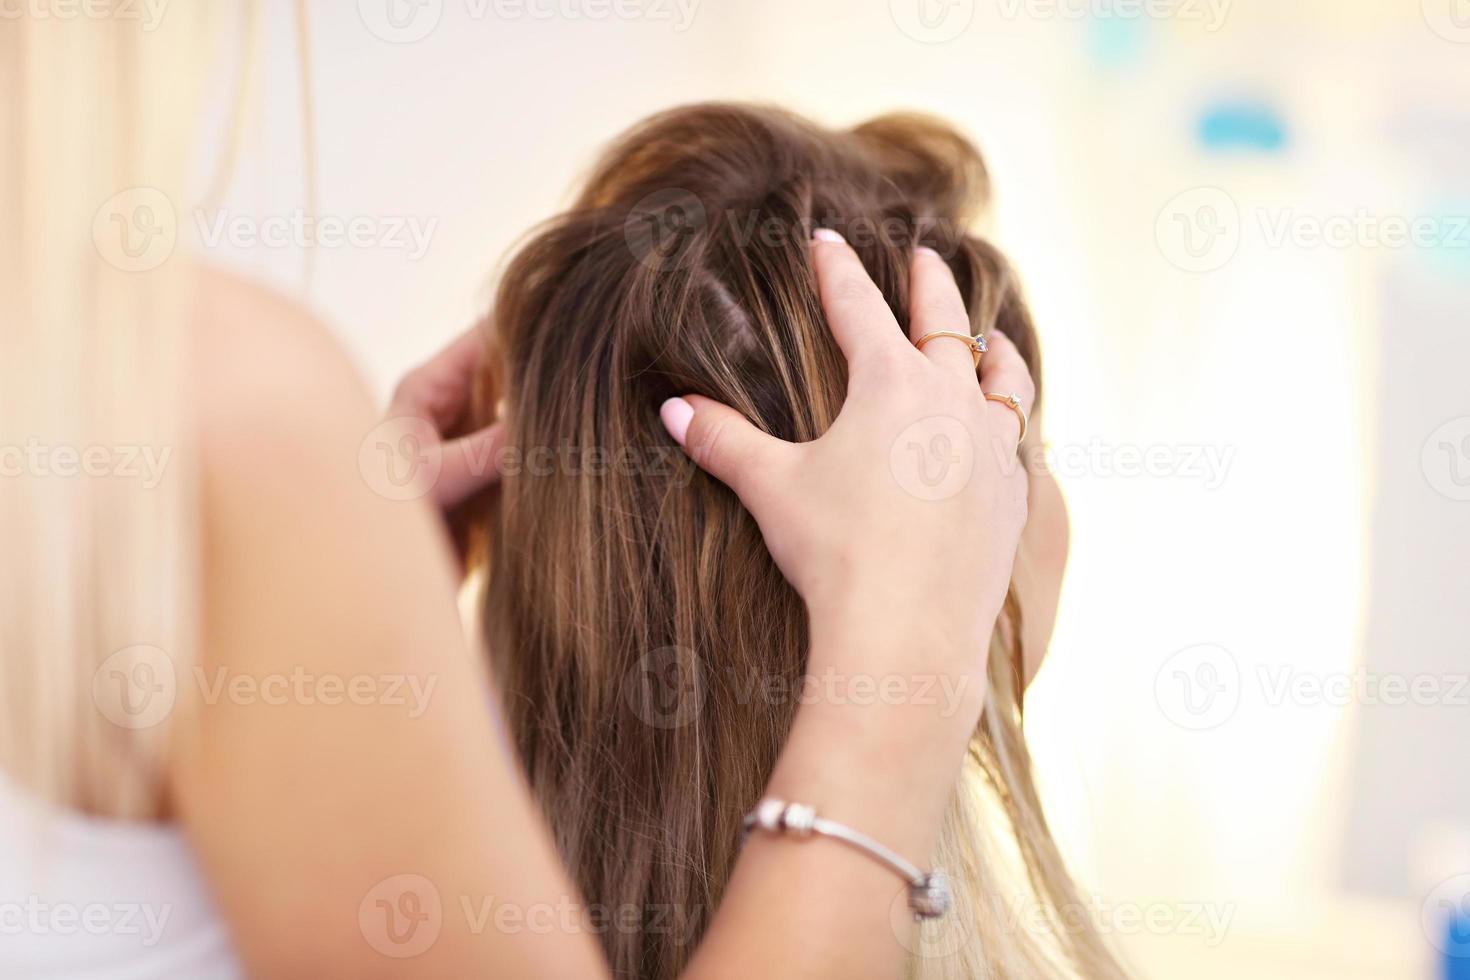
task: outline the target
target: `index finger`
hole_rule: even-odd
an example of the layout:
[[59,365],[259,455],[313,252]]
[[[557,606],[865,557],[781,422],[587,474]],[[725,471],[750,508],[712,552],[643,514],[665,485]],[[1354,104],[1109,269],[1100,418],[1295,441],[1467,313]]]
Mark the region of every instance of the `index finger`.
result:
[[819,228],[813,234],[812,257],[822,304],[831,330],[850,366],[885,351],[890,352],[907,347],[892,311],[855,252],[838,233],[829,229]]
[[391,403],[390,414],[404,414],[426,417],[441,431],[457,422],[467,404],[484,349],[488,317],[469,329],[421,365],[408,372],[395,390]]

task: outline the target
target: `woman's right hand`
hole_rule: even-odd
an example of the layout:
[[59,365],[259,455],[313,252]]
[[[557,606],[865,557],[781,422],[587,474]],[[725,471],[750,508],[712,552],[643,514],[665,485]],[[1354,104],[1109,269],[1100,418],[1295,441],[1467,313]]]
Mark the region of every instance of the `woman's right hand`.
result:
[[[913,342],[934,330],[970,334],[969,318],[952,273],[936,252],[920,248],[913,257],[909,339],[905,340],[892,313],[852,248],[834,233],[820,230],[811,245],[823,307],[849,365],[848,395],[839,417],[822,438],[798,445],[771,437],[731,408],[699,396],[669,400],[660,412],[668,430],[699,465],[733,489],[758,522],[773,558],[809,606],[814,632],[812,674],[830,667],[845,672],[884,668],[877,664],[853,664],[847,644],[837,644],[843,663],[817,663],[827,645],[815,640],[824,631],[850,629],[855,618],[874,626],[894,622],[923,644],[904,658],[902,669],[966,676],[983,689],[987,643],[1006,593],[1027,508],[1027,476],[1017,454],[1020,423],[1012,408],[983,398],[970,351],[959,339],[936,338],[919,351]],[[1017,395],[1029,415],[1036,390],[1025,364],[1011,341],[994,332],[980,374],[986,391]]]
[[[912,342],[933,330],[970,334],[969,318],[950,270],[936,253],[923,249],[913,257],[909,341],[851,247],[821,232],[811,246],[823,307],[849,365],[848,396],[839,417],[822,437],[799,446],[768,436],[730,408],[701,397],[671,400],[661,411],[665,424],[700,466],[731,487],[756,519],[776,563],[808,604],[811,626],[806,687],[765,794],[813,806],[819,814],[855,827],[926,868],[985,701],[988,641],[1006,593],[1027,508],[1027,475],[1016,454],[1020,425],[1010,407],[984,400],[968,343],[939,337],[919,352]],[[746,844],[716,921],[694,962],[693,975],[708,965],[717,976],[733,962],[794,976],[889,977],[901,973],[901,944],[912,947],[904,921],[906,893],[888,870],[842,846],[798,846],[772,835],[753,835]],[[1017,394],[1028,413],[1034,398],[1032,379],[1013,344],[993,332],[981,374],[987,391]],[[741,938],[769,918],[803,923],[798,936],[772,935],[759,953],[742,952]]]

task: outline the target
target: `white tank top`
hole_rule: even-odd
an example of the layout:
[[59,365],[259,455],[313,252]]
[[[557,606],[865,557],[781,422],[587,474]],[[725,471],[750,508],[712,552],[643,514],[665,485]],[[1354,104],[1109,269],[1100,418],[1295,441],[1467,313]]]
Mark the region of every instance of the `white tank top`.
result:
[[192,854],[179,831],[172,826],[101,819],[47,805],[22,792],[0,772],[0,977],[42,980],[234,980],[243,976],[222,921],[216,912]]

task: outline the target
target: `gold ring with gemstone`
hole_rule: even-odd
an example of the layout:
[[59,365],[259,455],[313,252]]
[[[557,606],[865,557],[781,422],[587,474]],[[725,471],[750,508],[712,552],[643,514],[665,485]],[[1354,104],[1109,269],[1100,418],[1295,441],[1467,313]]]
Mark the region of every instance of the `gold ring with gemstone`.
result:
[[984,399],[1004,404],[1017,414],[1020,424],[1020,433],[1017,444],[1025,440],[1029,425],[1027,414],[1021,405],[1020,399],[1014,394],[1001,395],[1001,394],[984,393]]
[[916,348],[922,350],[925,344],[931,340],[939,338],[948,338],[960,340],[966,344],[972,352],[975,366],[978,367],[981,355],[987,352],[988,344],[984,337],[980,335],[971,336],[967,334],[951,331],[935,331],[924,335],[915,342]]

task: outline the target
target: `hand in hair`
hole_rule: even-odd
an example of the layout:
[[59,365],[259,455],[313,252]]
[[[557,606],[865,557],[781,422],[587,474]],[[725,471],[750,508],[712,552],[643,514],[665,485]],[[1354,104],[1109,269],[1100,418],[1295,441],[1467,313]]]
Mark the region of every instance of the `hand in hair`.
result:
[[[832,232],[821,230],[811,249],[828,323],[849,364],[850,384],[843,411],[825,435],[801,445],[766,435],[733,409],[701,396],[669,400],[660,413],[671,434],[701,467],[732,488],[757,521],[773,558],[809,606],[815,632],[858,611],[902,622],[920,615],[919,634],[935,641],[924,649],[956,652],[960,658],[922,665],[984,683],[986,643],[1003,602],[1027,511],[1027,474],[1017,457],[1019,421],[1010,407],[983,399],[981,391],[1016,395],[1029,414],[1036,390],[1025,364],[1011,340],[993,331],[978,383],[970,349],[958,339],[939,338],[918,350],[912,342],[935,330],[970,334],[970,319],[950,269],[936,253],[922,248],[913,256],[910,340],[905,341],[889,308],[852,248]],[[855,665],[812,663],[811,672],[831,666],[850,672]]]
[[488,324],[483,322],[471,328],[423,364],[408,372],[395,390],[386,417],[418,419],[429,423],[415,431],[431,432],[438,442],[421,448],[429,452],[437,450],[441,453],[441,468],[432,490],[432,497],[442,511],[453,508],[477,492],[498,481],[497,456],[502,439],[501,425],[493,424],[453,439],[445,439],[463,421],[475,378],[480,371]]

